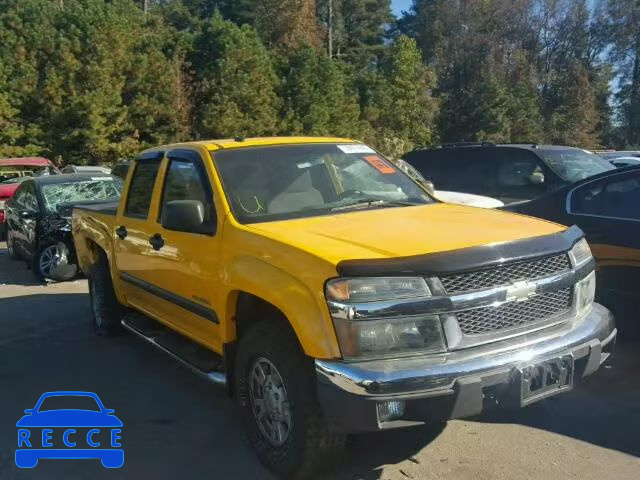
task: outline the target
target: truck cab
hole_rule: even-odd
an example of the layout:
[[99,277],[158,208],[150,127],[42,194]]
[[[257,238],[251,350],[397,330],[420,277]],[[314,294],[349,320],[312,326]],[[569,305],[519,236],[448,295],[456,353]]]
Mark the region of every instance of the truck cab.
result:
[[224,385],[239,404],[247,437],[263,463],[281,477],[307,475],[326,465],[326,456],[343,446],[348,434],[415,425],[480,414],[489,405],[522,407],[573,388],[581,379],[596,372],[612,351],[617,333],[611,313],[594,302],[594,260],[580,230],[517,214],[442,203],[373,148],[346,138],[286,137],[205,141],[162,146],[142,152],[130,167],[120,202],[74,208],[72,225],[79,266],[88,275],[94,328],[102,336],[131,331],[217,384]]

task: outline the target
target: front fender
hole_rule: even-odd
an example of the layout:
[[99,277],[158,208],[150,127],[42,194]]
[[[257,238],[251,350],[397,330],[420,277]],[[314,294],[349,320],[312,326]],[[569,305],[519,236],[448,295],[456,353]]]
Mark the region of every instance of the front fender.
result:
[[235,313],[237,294],[241,291],[254,295],[278,308],[287,318],[295,333],[305,353],[311,357],[324,359],[341,357],[332,322],[321,290],[314,293],[310,287],[287,272],[258,258],[246,256],[238,257],[232,262],[230,272],[230,283],[238,288],[230,292],[227,303],[227,317],[225,333],[228,340],[235,340],[235,326],[231,320]]

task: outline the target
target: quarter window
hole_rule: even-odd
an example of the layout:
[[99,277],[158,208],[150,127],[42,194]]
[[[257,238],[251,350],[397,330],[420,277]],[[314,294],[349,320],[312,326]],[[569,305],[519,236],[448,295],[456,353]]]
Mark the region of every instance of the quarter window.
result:
[[640,176],[636,174],[633,178],[625,175],[624,179],[616,181],[602,181],[589,184],[578,189],[573,193],[570,203],[571,213],[640,220],[640,210],[638,206],[640,202]]
[[159,158],[151,160],[140,160],[136,162],[134,174],[129,187],[125,215],[128,216],[142,218],[147,218],[154,186],[160,164]]

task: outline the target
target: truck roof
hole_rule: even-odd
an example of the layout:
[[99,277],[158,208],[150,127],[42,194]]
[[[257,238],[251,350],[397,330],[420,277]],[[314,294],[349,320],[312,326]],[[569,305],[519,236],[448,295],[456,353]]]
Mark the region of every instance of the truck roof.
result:
[[346,138],[334,137],[318,137],[296,136],[281,136],[277,137],[255,137],[249,138],[239,137],[232,139],[203,140],[190,142],[179,143],[155,147],[144,151],[143,153],[164,150],[168,147],[174,148],[181,146],[199,146],[211,151],[226,149],[263,146],[314,143],[360,143],[355,140]]

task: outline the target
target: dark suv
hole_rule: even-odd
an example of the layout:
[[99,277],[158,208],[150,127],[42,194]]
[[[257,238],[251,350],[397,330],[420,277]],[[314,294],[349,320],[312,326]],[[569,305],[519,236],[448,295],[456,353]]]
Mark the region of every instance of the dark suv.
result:
[[614,168],[611,164],[597,155],[578,148],[559,146],[524,144],[460,143],[445,145],[431,149],[416,150],[405,155],[404,159],[419,171],[428,180],[432,181],[437,189],[476,194],[496,198],[506,203],[530,200],[562,186]]

